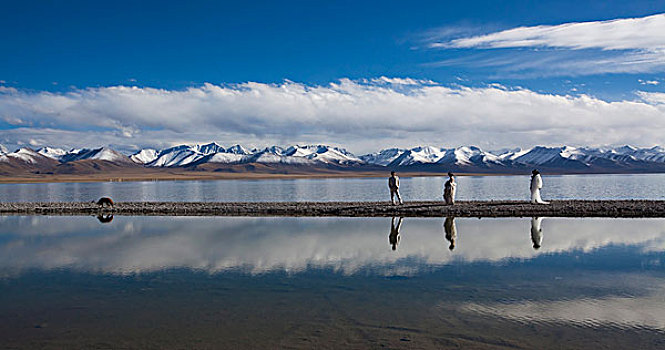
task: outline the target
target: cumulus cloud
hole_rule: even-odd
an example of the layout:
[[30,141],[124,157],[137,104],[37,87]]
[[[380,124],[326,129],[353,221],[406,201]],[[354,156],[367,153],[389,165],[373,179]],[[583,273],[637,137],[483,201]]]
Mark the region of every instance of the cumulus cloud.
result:
[[397,79],[382,78],[359,81],[345,79],[326,85],[308,85],[289,81],[279,84],[248,83],[229,85],[206,84],[181,90],[174,90],[120,86],[80,89],[62,93],[24,91],[13,89],[0,92],[0,118],[14,129],[0,131],[0,142],[5,143],[41,140],[50,145],[72,141],[72,146],[87,146],[80,143],[152,146],[181,141],[195,142],[216,140],[227,143],[253,143],[259,146],[276,143],[319,142],[344,145],[356,152],[372,151],[384,147],[430,144],[445,146],[475,144],[482,147],[527,146],[538,144],[555,144],[588,145],[626,143],[648,145],[661,142],[665,127],[665,107],[657,94],[638,93],[634,100],[607,101],[586,95],[571,96],[540,93],[525,89],[512,89],[495,85],[483,87],[448,86],[407,78]]
[[[514,71],[540,68],[545,69],[544,75],[560,75],[564,74],[581,75],[604,73],[632,73],[662,71],[665,69],[665,31],[665,13],[645,17],[586,22],[566,23],[558,25],[546,25],[519,27],[485,34],[441,39],[446,35],[430,37],[429,48],[458,49],[528,49],[537,50],[537,59],[529,61],[530,67],[516,67],[507,63],[503,66]],[[502,55],[496,65],[507,56],[519,56],[523,62],[525,52],[518,50],[509,50],[509,52],[500,51]],[[466,63],[484,65],[473,58]],[[438,64],[446,65],[456,63],[449,61],[442,61]],[[525,55],[534,56],[533,51],[527,51]],[[548,69],[552,63],[556,64],[554,69]],[[442,33],[450,32],[443,28]],[[562,55],[561,51],[568,52]]]

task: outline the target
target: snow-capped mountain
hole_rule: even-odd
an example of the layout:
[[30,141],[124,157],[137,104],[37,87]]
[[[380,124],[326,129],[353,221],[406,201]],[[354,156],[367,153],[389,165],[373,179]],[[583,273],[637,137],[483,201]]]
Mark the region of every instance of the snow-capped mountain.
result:
[[151,162],[155,160],[158,156],[158,151],[154,149],[148,148],[147,149],[143,149],[135,153],[130,155],[129,158],[134,162],[140,164],[146,164]]
[[407,149],[393,148],[385,149],[378,152],[373,153],[359,156],[361,160],[369,164],[373,164],[383,166],[387,166],[393,162],[404,153]]
[[[213,155],[220,154],[244,155],[250,153],[246,149],[239,145],[232,146],[228,150],[215,142],[201,145],[181,145],[172,147],[159,151],[148,149],[141,150],[129,156],[134,162],[153,167],[170,167],[185,166],[199,163],[203,158],[212,159],[216,159],[223,162],[226,157],[222,156],[212,157]],[[242,157],[234,157],[232,156],[228,158],[239,159]]]
[[333,147],[325,145],[298,145],[289,147],[285,152],[284,155],[288,157],[302,157],[314,161],[328,164],[349,165],[364,163],[362,160],[346,150],[342,148]]
[[129,157],[134,161],[152,167],[174,167],[193,166],[205,163],[240,164],[249,163],[278,164],[314,164],[355,165],[364,163],[363,161],[344,149],[325,145],[297,145],[286,148],[275,146],[268,147],[261,150],[253,149],[248,149],[240,145],[235,145],[228,148],[213,143],[204,145],[181,145],[158,151],[150,149],[138,151]]
[[[203,170],[219,170],[238,165],[262,164],[270,168],[289,166],[305,166],[309,169],[317,167],[355,169],[379,169],[407,171],[517,173],[525,173],[534,168],[556,173],[615,172],[665,172],[665,148],[658,146],[647,148],[638,148],[630,146],[593,148],[564,146],[558,147],[537,146],[529,149],[510,149],[503,152],[487,152],[475,146],[466,146],[454,148],[444,148],[429,146],[421,146],[408,149],[391,148],[368,154],[357,156],[343,148],[320,144],[306,145],[295,145],[286,147],[274,146],[258,149],[234,145],[227,148],[214,142],[205,144],[180,145],[160,150],[145,148],[127,156],[108,147],[89,149],[72,149],[68,151],[59,148],[43,147],[35,151],[29,148],[22,148],[11,153],[0,148],[0,163],[4,169],[15,167],[27,168],[40,166],[39,171],[48,171],[48,167],[64,167],[68,169],[77,169],[69,165],[84,161],[104,161],[107,168],[111,162],[115,169],[139,164],[151,168],[187,168]],[[86,168],[91,172],[89,164]]]
[[536,167],[557,172],[575,172],[652,171],[665,171],[665,148],[658,146],[650,148],[637,148],[629,146],[614,148],[579,148],[567,146],[555,147],[538,146],[528,149],[512,149],[497,155],[474,146],[466,146],[455,148],[417,147],[409,149],[387,149],[358,157],[369,164],[374,164],[396,169],[403,168],[421,170],[433,169],[442,170],[447,169],[457,171],[524,172]]
[[24,147],[12,152],[0,151],[0,175],[15,175],[23,173],[32,173],[47,172],[57,166],[58,161],[40,154],[30,148]]
[[654,162],[665,162],[665,148],[660,146],[655,146],[651,148],[644,148],[640,149],[630,146],[624,146],[617,149],[613,149],[608,152],[611,153],[630,156],[638,160]]
[[68,162],[84,160],[99,160],[113,162],[119,162],[123,163],[127,162],[131,162],[128,157],[116,151],[106,147],[102,147],[94,149],[85,149],[72,150],[63,155],[59,157],[60,162],[66,163]]
[[442,148],[436,148],[428,146],[424,147],[418,147],[406,150],[387,165],[393,167],[407,166],[411,165],[420,164],[436,163],[445,156],[447,150]]
[[48,147],[38,148],[37,153],[38,153],[42,155],[59,161],[62,157],[69,153],[65,150],[64,149]]
[[439,148],[428,146],[405,149],[401,149],[393,148],[380,151],[376,153],[360,156],[362,160],[369,164],[380,165],[393,168],[406,167],[413,167],[427,165],[448,166],[457,169],[464,167],[478,167],[482,168],[495,167],[500,167],[506,165],[496,155],[483,151],[479,148],[474,146],[467,146],[455,148]]
[[516,163],[533,166],[552,167],[588,165],[588,161],[591,160],[589,154],[585,153],[583,149],[568,146],[558,147],[548,147],[538,146],[530,149],[507,153],[497,157],[502,161],[512,161]]
[[51,159],[40,154],[34,150],[26,147],[23,147],[13,152],[7,153],[3,152],[0,156],[0,161],[5,161],[7,162],[13,160],[19,161],[31,165],[35,165],[44,163],[45,159]]

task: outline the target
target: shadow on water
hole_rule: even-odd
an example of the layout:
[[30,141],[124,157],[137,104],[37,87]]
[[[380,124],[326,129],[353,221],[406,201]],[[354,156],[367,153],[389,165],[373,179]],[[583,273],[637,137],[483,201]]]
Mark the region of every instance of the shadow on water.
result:
[[[446,217],[421,219],[377,218],[118,217],[99,215],[95,221],[88,217],[0,217],[0,336],[8,347],[72,348],[117,347],[193,348],[202,347],[265,348],[370,348],[389,347],[447,348],[470,347],[572,348],[623,347],[660,348],[665,330],[665,275],[660,264],[665,256],[665,219],[598,219],[536,218],[478,219]],[[548,244],[543,244],[543,220],[546,224]],[[385,241],[385,226],[390,226],[388,250]],[[446,244],[442,246],[442,226]]]

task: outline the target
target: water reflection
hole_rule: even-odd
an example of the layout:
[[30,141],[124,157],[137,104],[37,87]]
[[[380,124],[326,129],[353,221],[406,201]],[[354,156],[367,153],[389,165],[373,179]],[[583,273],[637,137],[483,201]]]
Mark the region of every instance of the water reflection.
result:
[[540,217],[533,217],[531,220],[531,239],[533,244],[533,248],[536,250],[540,249],[541,245],[542,245],[543,235],[541,226],[542,218]]
[[392,217],[391,222],[391,227],[389,237],[389,242],[394,252],[397,248],[398,243],[399,245],[400,235],[400,231],[403,219],[404,218],[400,217],[399,218],[396,223],[396,217]]
[[[270,337],[277,328],[285,331],[279,337],[281,347],[323,335],[358,334],[359,327],[376,339],[394,339],[393,349],[404,345],[402,339],[432,337],[432,343],[418,348],[439,348],[443,339],[459,333],[461,341],[480,338],[479,348],[508,342],[518,348],[560,348],[560,339],[588,340],[622,348],[607,336],[621,335],[624,345],[645,337],[645,330],[654,330],[659,346],[665,326],[665,275],[660,264],[665,256],[665,219],[546,219],[547,243],[542,246],[542,218],[477,219],[448,217],[407,220],[407,236],[401,241],[403,218],[123,217],[94,217],[0,217],[0,314],[6,317],[0,335],[25,334],[27,345],[35,338],[26,329],[79,340],[92,329],[100,331],[91,338],[106,336],[109,327],[120,327],[115,334],[125,334],[141,327],[148,334],[167,329],[153,339],[182,339],[203,328],[214,339]],[[104,342],[94,339],[87,343],[71,344],[63,348],[91,348]],[[194,342],[179,344],[178,348],[201,347],[199,334],[194,333]],[[631,338],[615,328],[637,330],[639,338]],[[61,332],[60,324],[70,325],[76,336]],[[272,343],[262,346],[252,343],[246,348],[276,348]],[[543,339],[556,339],[548,347],[538,342]],[[385,241],[386,226],[390,226],[388,250]],[[582,342],[570,348],[594,348]],[[515,322],[529,323],[530,327],[515,327]],[[343,337],[339,348],[352,343]],[[442,225],[447,245],[441,245]],[[313,343],[300,343],[303,348],[311,348]],[[103,343],[118,344],[118,338]],[[530,224],[530,240],[525,234]],[[319,342],[330,343],[332,336]]]
[[[665,331],[665,309],[663,309],[663,300],[665,299],[664,284],[660,282],[660,289],[643,296],[605,296],[597,298],[579,297],[574,299],[554,300],[531,300],[491,303],[467,303],[462,306],[461,310],[468,312],[494,316],[522,322],[537,323],[569,323],[592,328],[604,325],[615,328],[643,328]],[[644,288],[644,283],[639,285]]]
[[[273,271],[299,272],[314,268],[329,268],[349,275],[368,268],[375,273],[389,275],[407,271],[411,274],[452,263],[497,262],[513,259],[533,259],[544,254],[588,253],[603,247],[618,246],[634,246],[645,252],[665,252],[665,219],[585,219],[547,218],[548,241],[542,248],[542,218],[524,219],[495,219],[445,218],[443,226],[446,239],[455,250],[454,258],[441,243],[441,218],[409,219],[408,239],[400,240],[403,218],[312,218],[134,217],[116,217],[106,216],[92,220],[88,217],[0,217],[0,273],[12,276],[28,269],[72,269],[80,271],[126,274],[147,272],[175,268],[187,268],[216,272],[238,269],[251,273],[265,273]],[[531,241],[524,238],[524,226],[527,220],[531,220]],[[392,249],[385,249],[385,228],[390,226],[389,243]],[[465,232],[463,237],[458,236],[457,229]]]
[[97,215],[97,218],[100,223],[104,224],[112,222],[113,218],[114,218],[113,214],[105,214],[101,213]]
[[455,246],[457,238],[457,231],[454,217],[447,217],[444,221],[443,228],[444,226],[445,237],[448,242],[450,242],[449,249],[451,251],[455,249]]

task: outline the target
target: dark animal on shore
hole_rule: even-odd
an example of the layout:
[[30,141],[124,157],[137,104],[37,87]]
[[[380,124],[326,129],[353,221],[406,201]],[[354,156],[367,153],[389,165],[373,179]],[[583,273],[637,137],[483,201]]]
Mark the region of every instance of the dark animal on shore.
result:
[[114,204],[113,200],[111,198],[107,197],[101,197],[98,201],[94,202],[93,200],[93,202],[101,207],[110,206],[112,209],[114,205]]

